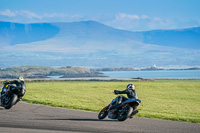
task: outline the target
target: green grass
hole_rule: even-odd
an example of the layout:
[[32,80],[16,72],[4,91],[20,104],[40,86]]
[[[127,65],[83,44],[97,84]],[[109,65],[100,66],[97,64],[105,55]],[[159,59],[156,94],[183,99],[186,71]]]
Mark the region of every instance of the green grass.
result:
[[[134,83],[136,87],[139,97],[143,103],[137,108],[141,111],[136,115],[139,117],[155,118],[162,119],[180,121],[191,122],[196,123],[200,123],[200,80],[155,80],[157,81],[139,82]],[[77,109],[82,110],[86,110],[98,112],[105,106],[109,104],[109,103],[117,96],[113,94],[113,90],[123,90],[129,82],[114,82],[92,81],[64,81],[60,82],[27,82],[27,91],[23,99],[24,101],[32,103],[41,104],[58,107]]]

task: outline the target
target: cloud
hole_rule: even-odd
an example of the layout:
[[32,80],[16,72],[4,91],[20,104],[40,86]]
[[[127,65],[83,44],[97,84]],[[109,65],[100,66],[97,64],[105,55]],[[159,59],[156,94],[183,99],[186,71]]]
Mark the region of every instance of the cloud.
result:
[[42,16],[45,18],[52,18],[56,17],[57,18],[58,17],[63,18],[68,16],[65,14],[60,14],[56,13],[48,14],[47,13]]
[[140,20],[147,19],[151,18],[146,15],[138,16],[140,15],[133,14],[119,13],[115,15],[115,19],[118,20],[124,20],[128,21],[126,20],[133,21]]
[[11,18],[20,18],[35,19],[39,19],[39,20],[51,18],[64,18],[72,20],[73,19],[80,18],[83,16],[77,15],[71,15],[60,13],[53,13],[49,14],[51,13],[37,14],[36,13],[26,10],[20,10],[12,11],[8,9],[7,9],[3,11],[0,11],[0,16],[3,16]]
[[26,10],[22,10],[20,11],[16,11],[16,14],[21,16],[26,17],[30,19],[35,18],[42,19],[43,17],[36,14],[32,12]]
[[30,19],[35,18],[42,19],[42,16],[40,16],[34,13],[27,10],[13,11],[12,11],[8,9],[7,9],[3,11],[0,11],[0,15],[9,17],[13,17],[22,16]]
[[61,13],[57,13],[47,14],[48,13],[42,15],[43,18],[60,18],[73,19],[82,18],[82,16],[80,15],[70,15]]
[[118,13],[116,16],[116,20],[122,20],[126,19],[127,20],[137,20],[141,18],[137,15],[131,15],[123,13]]
[[106,22],[104,23],[106,24],[113,27],[120,29],[127,30],[137,31],[138,30],[144,30],[161,29],[167,29],[175,23],[171,20],[167,19],[163,19],[159,17],[152,17],[145,15],[130,14],[122,13],[117,13],[113,19]]
[[16,16],[16,13],[11,11],[7,9],[8,10],[0,11],[0,15],[5,16],[12,17]]

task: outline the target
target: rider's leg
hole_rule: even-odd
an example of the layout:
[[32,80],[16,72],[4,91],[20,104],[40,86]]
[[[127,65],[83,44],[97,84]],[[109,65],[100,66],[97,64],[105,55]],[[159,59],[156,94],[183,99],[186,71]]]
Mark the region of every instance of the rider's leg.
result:
[[130,118],[134,118],[132,117],[137,114],[139,111],[137,110],[137,106],[135,106],[134,108],[133,106],[133,111],[131,115],[130,114]]
[[126,101],[127,100],[129,99],[123,96],[118,96],[118,101],[115,107],[116,109],[117,110],[118,110],[122,102]]
[[112,106],[108,109],[111,109],[118,108],[121,103],[122,99],[122,98],[123,97],[119,96],[117,97],[113,100],[112,100],[111,104]]
[[118,103],[118,97],[116,97],[116,98],[112,100],[110,105],[109,109],[114,109],[116,104]]
[[122,96],[118,96],[117,100],[117,104],[121,104],[122,102],[123,97]]
[[122,96],[122,102],[124,102],[128,100],[130,100],[124,96]]

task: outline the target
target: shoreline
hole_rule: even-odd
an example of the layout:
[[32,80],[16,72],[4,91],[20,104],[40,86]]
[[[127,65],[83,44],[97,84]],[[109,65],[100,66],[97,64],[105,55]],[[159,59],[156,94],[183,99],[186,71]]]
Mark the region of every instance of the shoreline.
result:
[[[180,79],[176,78],[178,79],[164,78],[149,78],[149,79],[147,78],[143,79],[145,78],[140,78],[124,79],[109,79],[103,78],[105,79],[97,78],[94,79],[90,78],[75,78],[55,79],[39,78],[37,79],[25,79],[25,82],[56,82],[71,81],[89,81],[87,82],[92,81],[107,82],[139,82],[146,81],[167,80],[171,81],[172,80],[186,81],[187,80],[196,80],[196,81],[200,80],[200,79]],[[3,81],[9,80],[10,81],[15,79],[0,79],[0,83],[1,81],[0,85]]]

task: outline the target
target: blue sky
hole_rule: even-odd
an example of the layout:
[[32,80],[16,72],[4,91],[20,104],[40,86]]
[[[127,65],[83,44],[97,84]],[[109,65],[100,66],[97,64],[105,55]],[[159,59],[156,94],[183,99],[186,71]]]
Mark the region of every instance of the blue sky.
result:
[[53,22],[67,22],[82,21],[93,20],[115,28],[133,31],[138,31],[160,29],[178,29],[194,27],[200,26],[200,0],[0,0],[0,21],[4,21],[26,23]]

